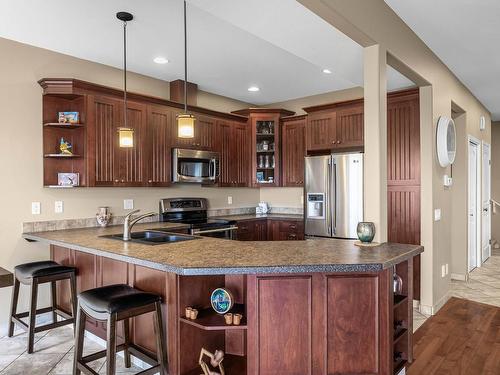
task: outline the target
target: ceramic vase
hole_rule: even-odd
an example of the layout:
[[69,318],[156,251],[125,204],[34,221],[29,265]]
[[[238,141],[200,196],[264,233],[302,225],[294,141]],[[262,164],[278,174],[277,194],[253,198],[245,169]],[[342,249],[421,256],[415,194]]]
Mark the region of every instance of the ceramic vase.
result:
[[375,234],[375,226],[373,222],[359,222],[357,226],[357,234],[360,241],[364,243],[370,243],[373,241]]

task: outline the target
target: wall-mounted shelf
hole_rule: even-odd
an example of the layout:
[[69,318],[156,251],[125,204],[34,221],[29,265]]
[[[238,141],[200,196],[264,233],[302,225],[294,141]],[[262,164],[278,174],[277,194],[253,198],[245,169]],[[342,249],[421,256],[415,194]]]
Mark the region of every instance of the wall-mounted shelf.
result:
[[48,127],[64,129],[78,129],[83,128],[84,125],[81,123],[68,124],[66,123],[57,123],[49,122],[51,123],[46,123],[45,122],[44,127]]
[[220,330],[247,330],[246,319],[244,312],[245,310],[244,305],[236,304],[231,311],[231,313],[240,313],[244,316],[240,325],[226,325],[225,323],[224,316],[216,313],[213,309],[209,308],[204,309],[200,310],[197,319],[193,320],[189,319],[185,317],[181,317],[180,320],[183,323],[191,325],[203,330],[211,331]]

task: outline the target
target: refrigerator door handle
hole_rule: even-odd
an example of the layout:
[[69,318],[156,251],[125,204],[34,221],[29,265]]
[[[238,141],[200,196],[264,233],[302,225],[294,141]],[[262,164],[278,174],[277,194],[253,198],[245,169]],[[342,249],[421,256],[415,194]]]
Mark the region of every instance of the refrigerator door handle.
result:
[[338,180],[337,169],[337,165],[335,159],[333,159],[332,165],[334,181],[330,183],[332,184],[332,186],[330,191],[332,203],[333,211],[333,234],[336,234],[337,230],[337,210],[338,212],[337,203],[337,188]]
[[332,236],[332,227],[331,218],[332,216],[331,211],[330,192],[331,192],[330,188],[331,184],[331,167],[332,161],[331,156],[328,160],[328,162],[326,170],[325,187],[326,197],[328,199],[325,199],[326,207],[325,206],[327,233]]

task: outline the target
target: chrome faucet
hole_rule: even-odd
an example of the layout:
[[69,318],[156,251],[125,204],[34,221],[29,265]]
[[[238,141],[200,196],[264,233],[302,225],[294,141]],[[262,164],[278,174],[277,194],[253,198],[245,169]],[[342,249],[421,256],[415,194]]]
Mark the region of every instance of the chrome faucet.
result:
[[154,212],[150,212],[139,216],[133,219],[130,218],[135,214],[141,211],[139,209],[131,212],[127,215],[126,214],[125,220],[123,226],[123,240],[126,241],[130,241],[131,239],[131,231],[133,226],[139,221],[147,217],[155,216],[157,214]]

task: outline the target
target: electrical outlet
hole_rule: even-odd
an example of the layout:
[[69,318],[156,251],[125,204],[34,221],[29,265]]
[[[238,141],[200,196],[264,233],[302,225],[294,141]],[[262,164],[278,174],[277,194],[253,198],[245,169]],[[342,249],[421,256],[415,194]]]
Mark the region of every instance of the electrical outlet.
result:
[[230,206],[231,204],[232,206],[233,202],[232,196],[228,196],[227,198],[227,202]]
[[33,215],[39,215],[41,212],[41,203],[39,202],[32,202],[31,207],[31,211]]
[[304,203],[304,197],[305,196],[301,195],[300,200],[301,205],[305,204]]
[[123,204],[123,208],[126,210],[133,210],[134,208],[134,200],[132,199],[124,199]]
[[442,277],[444,278],[446,275],[446,267],[443,263],[442,268]]
[[434,210],[434,221],[440,221],[441,219],[441,208],[440,210],[439,208]]
[[55,201],[54,208],[55,213],[63,213],[64,206],[63,205],[63,201]]
[[447,264],[449,263],[445,264],[445,267],[446,275],[450,274],[449,273],[449,264]]

